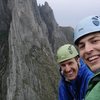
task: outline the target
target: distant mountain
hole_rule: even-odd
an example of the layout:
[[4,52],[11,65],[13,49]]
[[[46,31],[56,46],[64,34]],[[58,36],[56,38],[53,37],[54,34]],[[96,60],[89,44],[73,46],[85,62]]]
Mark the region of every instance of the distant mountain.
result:
[[62,27],[58,25],[54,17],[53,11],[46,1],[44,5],[37,5],[37,1],[35,0],[0,0],[0,100],[57,100],[58,96],[58,82],[60,77],[59,74],[59,69],[56,63],[56,50],[62,45],[66,43],[73,43],[73,28],[69,27]]

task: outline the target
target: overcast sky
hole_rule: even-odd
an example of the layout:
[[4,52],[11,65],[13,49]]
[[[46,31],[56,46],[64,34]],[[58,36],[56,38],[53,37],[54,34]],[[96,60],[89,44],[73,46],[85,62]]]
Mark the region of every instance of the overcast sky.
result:
[[100,15],[100,0],[41,0],[37,0],[37,3],[40,4],[44,4],[45,1],[47,1],[50,7],[52,8],[55,18],[57,22],[60,26],[70,26],[75,27],[78,22],[85,17],[89,16],[90,15]]

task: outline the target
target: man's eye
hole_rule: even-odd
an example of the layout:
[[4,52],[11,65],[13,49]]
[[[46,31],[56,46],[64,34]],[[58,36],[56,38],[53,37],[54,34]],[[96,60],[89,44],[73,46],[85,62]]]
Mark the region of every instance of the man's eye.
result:
[[62,67],[65,67],[65,64],[61,64]]
[[85,48],[84,47],[84,45],[79,45],[79,49]]
[[73,63],[74,62],[69,62],[68,65],[72,65]]
[[93,40],[92,43],[96,43],[97,41],[98,40]]

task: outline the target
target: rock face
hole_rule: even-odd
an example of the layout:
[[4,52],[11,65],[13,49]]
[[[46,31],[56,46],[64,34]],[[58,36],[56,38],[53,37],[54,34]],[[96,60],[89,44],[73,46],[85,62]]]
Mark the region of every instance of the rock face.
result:
[[46,1],[45,4],[41,6],[40,5],[38,6],[36,0],[0,0],[0,100],[57,100],[58,98],[58,86],[59,74],[55,58],[56,51],[58,47],[67,42],[68,42],[72,41],[73,37],[72,36],[72,31],[73,29],[68,28],[70,34],[70,36],[68,33],[68,39],[67,37],[66,30],[67,28],[61,27],[57,24],[53,14],[53,10],[50,7]]

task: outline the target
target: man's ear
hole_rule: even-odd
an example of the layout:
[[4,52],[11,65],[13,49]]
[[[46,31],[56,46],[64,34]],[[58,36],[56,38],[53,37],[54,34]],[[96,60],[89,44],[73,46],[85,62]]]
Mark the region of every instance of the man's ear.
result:
[[80,57],[78,57],[77,61],[80,67]]
[[64,75],[63,70],[62,72],[61,66],[59,70],[59,71],[61,75]]

